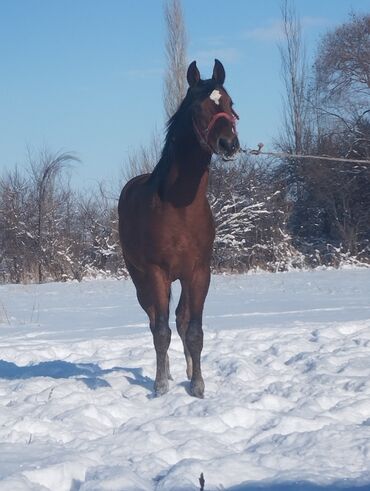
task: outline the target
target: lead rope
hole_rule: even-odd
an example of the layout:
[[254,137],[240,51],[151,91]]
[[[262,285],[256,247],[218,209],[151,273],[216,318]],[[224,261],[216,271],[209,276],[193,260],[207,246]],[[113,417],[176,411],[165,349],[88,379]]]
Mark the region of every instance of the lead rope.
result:
[[272,152],[262,151],[264,144],[262,143],[257,144],[258,149],[240,149],[241,153],[246,153],[252,155],[263,155],[281,158],[299,158],[320,160],[341,162],[345,162],[361,164],[370,164],[370,160],[353,159],[334,157],[323,155],[320,156],[314,155],[293,154],[284,152]]

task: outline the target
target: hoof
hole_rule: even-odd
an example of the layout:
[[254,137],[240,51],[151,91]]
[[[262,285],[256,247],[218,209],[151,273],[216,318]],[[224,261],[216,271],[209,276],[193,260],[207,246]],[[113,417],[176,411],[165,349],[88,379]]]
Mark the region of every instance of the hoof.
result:
[[168,392],[169,388],[169,385],[167,380],[163,381],[156,382],[158,381],[156,381],[154,385],[154,392],[157,397],[161,396]]
[[190,392],[192,396],[202,399],[204,398],[204,388],[205,388],[203,380],[201,379],[202,380],[193,381],[191,382],[190,387]]

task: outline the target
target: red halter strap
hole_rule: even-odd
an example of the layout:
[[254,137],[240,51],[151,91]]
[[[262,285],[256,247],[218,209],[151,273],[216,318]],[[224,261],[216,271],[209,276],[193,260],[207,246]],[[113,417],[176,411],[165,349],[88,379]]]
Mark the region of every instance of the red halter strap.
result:
[[209,135],[215,124],[220,118],[224,118],[231,122],[235,134],[237,134],[236,129],[236,122],[239,118],[235,111],[231,111],[234,113],[231,115],[225,112],[219,112],[214,115],[210,121],[207,128],[203,131],[201,130],[193,119],[193,125],[198,137],[200,143],[204,145],[212,154],[214,151],[209,144],[208,139]]

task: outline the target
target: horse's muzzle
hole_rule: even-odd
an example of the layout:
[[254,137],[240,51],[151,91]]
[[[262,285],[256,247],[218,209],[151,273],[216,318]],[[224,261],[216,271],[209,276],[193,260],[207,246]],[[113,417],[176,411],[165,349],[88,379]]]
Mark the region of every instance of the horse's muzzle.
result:
[[237,136],[235,135],[234,135],[230,138],[220,137],[217,141],[217,153],[227,158],[230,158],[234,156],[240,149],[240,144]]

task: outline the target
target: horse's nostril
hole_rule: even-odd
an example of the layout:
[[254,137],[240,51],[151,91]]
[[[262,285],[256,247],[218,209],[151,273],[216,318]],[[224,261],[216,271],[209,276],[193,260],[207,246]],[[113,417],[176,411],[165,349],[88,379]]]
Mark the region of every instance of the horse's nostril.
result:
[[218,142],[218,146],[225,149],[226,151],[227,147],[227,142],[224,138],[220,138]]
[[219,140],[219,147],[222,149],[227,151],[230,150],[229,142],[225,139],[221,138]]

